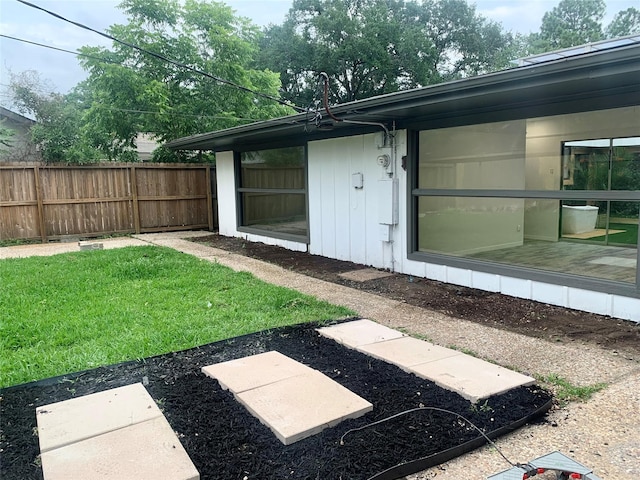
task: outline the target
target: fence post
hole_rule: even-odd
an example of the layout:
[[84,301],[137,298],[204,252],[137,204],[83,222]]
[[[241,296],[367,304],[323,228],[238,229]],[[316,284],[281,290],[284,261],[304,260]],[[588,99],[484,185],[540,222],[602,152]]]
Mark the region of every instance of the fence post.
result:
[[130,173],[131,189],[132,193],[133,203],[134,228],[136,234],[140,234],[141,232],[139,210],[138,195],[137,188],[137,180],[136,167],[131,165]]
[[34,178],[35,182],[36,196],[38,215],[38,220],[41,238],[43,243],[47,242],[47,235],[46,228],[44,220],[44,212],[43,197],[40,178],[40,169],[38,166],[34,166]]

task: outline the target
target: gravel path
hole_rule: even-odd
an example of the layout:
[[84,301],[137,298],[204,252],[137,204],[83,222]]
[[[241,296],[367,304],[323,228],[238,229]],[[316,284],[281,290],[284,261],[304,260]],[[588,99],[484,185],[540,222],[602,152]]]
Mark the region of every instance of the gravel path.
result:
[[[565,346],[449,317],[445,315],[346,287],[301,275],[274,265],[185,240],[196,235],[210,235],[210,232],[176,232],[170,233],[137,235],[132,238],[100,240],[106,249],[133,245],[154,244],[173,248],[182,252],[225,265],[237,271],[247,271],[268,282],[288,287],[355,310],[361,316],[424,338],[439,345],[464,349],[482,358],[525,373],[542,375],[555,374],[581,386],[606,383],[607,387],[585,402],[574,402],[565,407],[552,410],[546,423],[527,426],[498,440],[497,445],[512,462],[525,462],[552,451],[558,450],[593,469],[600,478],[615,480],[631,479],[640,475],[640,360],[626,358],[592,346]],[[409,480],[444,479],[483,479],[509,467],[493,447],[484,447],[454,460],[412,476]],[[79,250],[76,243],[8,247],[0,248],[0,259],[33,255],[47,255]]]

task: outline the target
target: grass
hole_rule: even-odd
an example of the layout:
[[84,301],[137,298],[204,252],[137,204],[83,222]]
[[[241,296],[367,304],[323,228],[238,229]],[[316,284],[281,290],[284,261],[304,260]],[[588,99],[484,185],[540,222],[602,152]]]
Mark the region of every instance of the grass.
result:
[[589,400],[593,395],[606,387],[606,383],[599,383],[594,385],[582,386],[575,386],[565,379],[555,374],[550,374],[545,376],[540,375],[536,375],[537,380],[550,386],[556,399],[561,406],[564,406],[573,401],[581,401],[583,402]]
[[[619,244],[638,245],[638,224],[609,223],[609,230],[622,230],[622,232],[608,235],[608,239],[609,243]],[[607,236],[601,236],[599,237],[593,237],[590,241],[595,241],[604,242],[606,237]]]
[[354,314],[350,310],[317,300],[294,291],[262,282],[249,273],[236,273],[224,266],[210,263],[170,249],[150,246],[81,252],[44,257],[1,260],[0,266],[0,387],[16,384],[115,363],[184,349],[244,334],[291,324],[340,318]]

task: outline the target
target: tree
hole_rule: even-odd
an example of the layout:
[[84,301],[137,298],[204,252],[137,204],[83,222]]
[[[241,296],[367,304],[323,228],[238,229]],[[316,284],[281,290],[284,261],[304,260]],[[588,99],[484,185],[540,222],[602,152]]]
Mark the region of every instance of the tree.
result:
[[551,11],[544,14],[539,34],[532,35],[533,50],[539,53],[571,47],[601,40],[604,38],[602,23],[606,8],[605,0],[563,0]]
[[265,31],[256,65],[280,72],[284,97],[306,105],[319,98],[317,79],[319,72],[326,72],[331,80],[332,100],[340,102],[350,101],[480,73],[504,66],[509,59],[507,53],[513,42],[513,37],[503,33],[499,25],[488,21],[476,13],[475,8],[464,0],[427,0],[422,2],[395,0],[294,0],[283,25],[271,25]]
[[[231,8],[221,3],[202,0],[124,0],[119,6],[127,15],[128,24],[111,26],[107,32],[117,39],[141,47],[137,50],[115,41],[110,49],[84,46],[82,52],[91,56],[82,59],[82,65],[90,74],[83,87],[89,96],[90,107],[85,118],[94,145],[110,158],[122,158],[134,150],[137,133],[149,133],[162,142],[185,136],[234,126],[251,121],[271,118],[291,113],[291,109],[265,97],[252,94],[242,88],[260,92],[277,98],[280,85],[278,74],[251,68],[260,36],[259,29],[247,19],[236,17]],[[243,87],[238,88],[168,62],[159,55]],[[163,160],[185,159],[162,149],[158,154]]]
[[[15,131],[10,128],[5,127],[1,121],[0,123],[0,146],[11,148],[13,145],[13,138],[15,135]],[[0,154],[6,154],[6,150],[0,150]]]
[[66,95],[53,92],[35,71],[27,71],[17,75],[11,75],[9,89],[13,102],[20,113],[28,114],[34,117],[36,122],[31,128],[32,141],[39,147],[42,158],[45,162],[85,163],[93,162],[99,159],[99,152],[90,146],[83,133],[83,107],[77,92]]
[[633,7],[628,8],[628,9],[618,12],[605,30],[607,38],[612,38],[625,36],[640,33],[640,10]]

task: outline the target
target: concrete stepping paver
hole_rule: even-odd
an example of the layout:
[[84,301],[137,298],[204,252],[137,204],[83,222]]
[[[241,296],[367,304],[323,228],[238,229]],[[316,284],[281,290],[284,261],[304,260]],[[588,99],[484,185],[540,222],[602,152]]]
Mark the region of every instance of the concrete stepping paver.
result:
[[142,384],[138,383],[39,407],[36,410],[42,465],[45,480],[125,480],[199,480],[199,474],[164,416]]
[[154,418],[163,416],[161,412],[142,384],[138,383],[39,407],[36,411],[40,449],[44,452]]
[[312,370],[311,372],[240,393],[236,397],[246,408],[264,424],[268,426],[276,436],[284,445],[288,445],[318,433],[326,428],[332,427],[347,419],[360,417],[373,409],[373,405],[320,372]]
[[229,389],[235,397],[252,414],[271,429],[274,434],[285,446],[313,435],[346,419],[359,417],[373,409],[372,404],[323,374],[276,351],[268,352],[208,366],[202,368],[203,373],[219,381],[222,388]]
[[400,332],[378,324],[369,320],[357,320],[317,329],[320,334],[361,352],[395,365],[422,378],[432,381],[444,388],[454,391],[474,403],[494,395],[499,394],[520,386],[535,384],[535,379],[455,350],[444,348],[425,341],[405,336]]
[[150,420],[43,453],[41,459],[45,480],[199,480],[199,474],[166,419],[162,416]]
[[475,403],[492,395],[500,394],[520,386],[532,385],[536,379],[519,373],[466,354],[461,354],[437,361],[411,367],[417,376],[433,381],[441,387],[456,391],[462,396]]
[[235,394],[309,372],[310,368],[276,351],[267,352],[203,367],[202,371],[208,376],[218,380],[223,389],[228,389]]
[[379,359],[396,365],[412,373],[411,367],[439,360],[458,355],[462,355],[462,353],[454,350],[438,346],[409,336],[361,346],[357,350]]
[[367,319],[361,319],[321,328],[318,329],[319,333],[324,336],[332,339],[351,348],[356,348],[365,345],[406,336],[400,332]]

